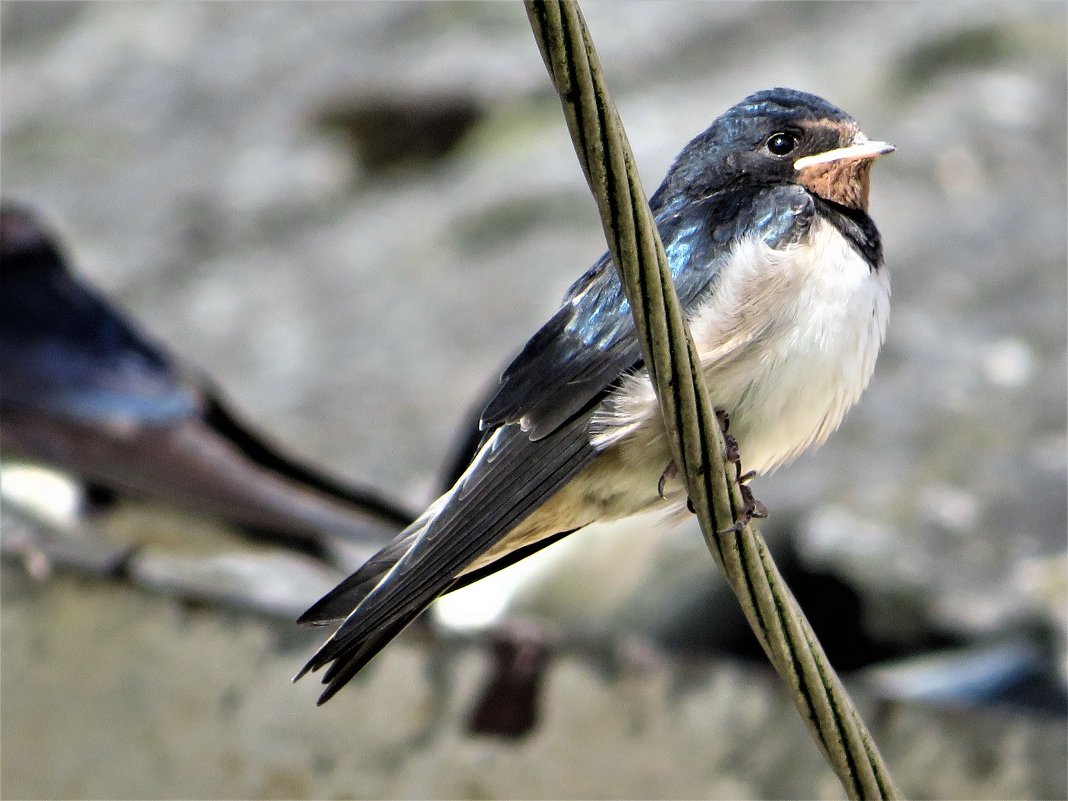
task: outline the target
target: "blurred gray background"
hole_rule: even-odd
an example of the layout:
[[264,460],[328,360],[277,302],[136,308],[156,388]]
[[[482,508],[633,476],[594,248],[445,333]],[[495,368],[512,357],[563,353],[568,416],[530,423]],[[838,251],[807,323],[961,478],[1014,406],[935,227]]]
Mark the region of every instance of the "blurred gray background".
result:
[[[0,8],[0,163],[3,197],[38,207],[58,230],[81,270],[177,352],[212,376],[245,415],[296,452],[420,507],[435,496],[440,469],[472,403],[604,247],[600,227],[520,3],[4,3]],[[894,287],[889,337],[868,393],[827,446],[754,485],[772,514],[764,532],[809,568],[842,579],[863,599],[864,630],[889,642],[912,643],[932,631],[964,644],[1022,647],[1064,681],[1066,616],[1066,23],[1064,3],[582,3],[649,193],[677,151],[727,107],[758,88],[787,85],[820,94],[855,115],[868,135],[899,147],[874,169],[872,201]],[[462,724],[487,664],[479,648],[435,650],[403,637],[329,706],[314,708],[315,683],[287,684],[318,639],[278,619],[178,604],[166,596],[58,575],[36,582],[11,560],[3,570],[0,791],[7,797],[839,797],[842,793],[773,676],[728,657],[637,659],[607,671],[572,653],[552,662],[536,731],[518,744],[469,737]],[[509,596],[511,615],[539,616],[564,629],[715,645],[718,613],[732,604],[694,525],[667,532],[632,525],[573,538]],[[912,702],[858,674],[857,697],[906,796],[1065,798],[1065,718],[1023,706],[972,709]],[[195,548],[174,536],[174,551],[195,559]]]

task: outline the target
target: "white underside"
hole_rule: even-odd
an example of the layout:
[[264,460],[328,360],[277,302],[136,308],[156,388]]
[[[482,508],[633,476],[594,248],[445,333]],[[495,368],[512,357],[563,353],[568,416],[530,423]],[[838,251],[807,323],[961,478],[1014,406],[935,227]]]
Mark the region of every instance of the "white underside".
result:
[[[886,330],[890,297],[889,278],[884,267],[874,271],[830,223],[818,221],[806,241],[780,251],[753,240],[738,243],[734,258],[707,302],[690,318],[690,326],[704,370],[706,385],[713,405],[730,413],[730,432],[738,441],[744,469],[767,473],[824,440],[834,431],[868,384]],[[599,449],[621,448],[635,467],[642,463],[658,476],[670,459],[656,398],[645,370],[630,376],[594,417],[592,443]]]

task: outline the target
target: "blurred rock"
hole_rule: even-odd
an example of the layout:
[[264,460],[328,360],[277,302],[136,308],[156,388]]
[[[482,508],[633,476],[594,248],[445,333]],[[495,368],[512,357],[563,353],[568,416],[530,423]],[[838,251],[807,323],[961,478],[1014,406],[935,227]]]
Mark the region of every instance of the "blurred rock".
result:
[[327,131],[338,133],[350,141],[357,151],[359,162],[369,174],[388,172],[399,167],[434,161],[450,152],[482,117],[482,110],[478,102],[462,96],[417,96],[401,97],[379,95],[367,97],[336,98],[330,101],[315,116],[315,123]]

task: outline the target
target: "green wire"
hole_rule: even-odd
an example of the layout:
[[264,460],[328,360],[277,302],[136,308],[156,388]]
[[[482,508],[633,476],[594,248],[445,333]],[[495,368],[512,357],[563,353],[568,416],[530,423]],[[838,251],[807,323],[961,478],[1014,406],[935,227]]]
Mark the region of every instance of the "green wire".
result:
[[686,478],[690,499],[711,553],[723,569],[750,624],[773,665],[790,688],[795,704],[851,799],[899,798],[878,749],[775,565],[757,527],[750,520],[736,532],[731,530],[745,506],[731,463],[727,460],[723,436],[708,397],[692,338],[681,312],[664,251],[618,114],[605,88],[597,55],[577,2],[562,0],[526,0],[527,13],[542,55],[560,96],[579,161],[596,200],[610,252],[628,298],[647,367],[659,399],[675,462]]

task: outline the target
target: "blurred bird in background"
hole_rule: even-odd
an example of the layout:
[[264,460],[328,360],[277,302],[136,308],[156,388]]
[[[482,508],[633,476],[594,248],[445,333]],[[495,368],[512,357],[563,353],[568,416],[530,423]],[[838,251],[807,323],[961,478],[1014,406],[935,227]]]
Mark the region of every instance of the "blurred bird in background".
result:
[[234,414],[208,379],[185,366],[71,271],[56,240],[32,212],[7,202],[0,209],[0,447],[5,461],[26,460],[59,468],[89,485],[91,498],[142,498],[219,518],[258,537],[281,543],[351,569],[413,519],[409,511],[370,488],[351,486],[284,453]]

